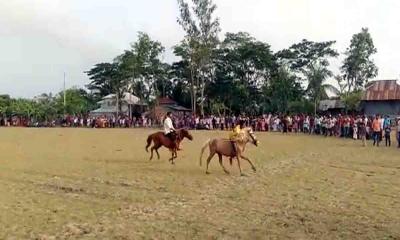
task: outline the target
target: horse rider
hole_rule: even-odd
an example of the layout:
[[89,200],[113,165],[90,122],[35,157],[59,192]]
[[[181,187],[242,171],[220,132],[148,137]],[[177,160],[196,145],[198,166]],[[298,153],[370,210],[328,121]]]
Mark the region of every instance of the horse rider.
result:
[[[240,120],[239,123],[240,124],[237,124],[231,133],[230,132],[229,138],[231,142],[233,148],[234,154],[235,157],[237,154],[237,141],[239,141],[241,137],[240,135],[241,131],[244,127],[244,120]],[[230,160],[231,164],[232,164],[231,158]]]
[[177,148],[178,150],[177,141],[177,137],[176,130],[173,125],[173,123],[171,117],[172,113],[171,112],[167,112],[166,116],[164,120],[164,132],[165,136],[169,138],[174,144]]

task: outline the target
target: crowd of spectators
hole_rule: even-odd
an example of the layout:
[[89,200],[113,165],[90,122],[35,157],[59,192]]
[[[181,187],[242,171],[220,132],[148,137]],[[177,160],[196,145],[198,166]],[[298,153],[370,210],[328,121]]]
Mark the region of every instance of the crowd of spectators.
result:
[[[267,114],[255,117],[241,116],[216,116],[194,117],[189,115],[183,116],[174,116],[173,120],[176,128],[184,128],[203,130],[232,130],[239,121],[244,121],[246,126],[250,126],[256,131],[266,131],[288,133],[298,133],[337,137],[358,139],[363,140],[364,146],[368,139],[374,140],[374,145],[379,146],[380,142],[384,140],[386,146],[391,146],[391,134],[394,130],[398,142],[400,145],[400,118],[389,118],[388,116],[336,115],[324,115],[316,116],[305,114],[295,114],[291,115],[275,114]],[[0,118],[0,126],[16,126],[39,127],[76,127],[99,128],[148,128],[160,126],[160,121],[155,121],[151,118],[143,117],[130,118],[122,115],[118,117],[110,116],[85,117],[87,116],[67,116],[46,121],[39,122],[17,117],[7,118]]]

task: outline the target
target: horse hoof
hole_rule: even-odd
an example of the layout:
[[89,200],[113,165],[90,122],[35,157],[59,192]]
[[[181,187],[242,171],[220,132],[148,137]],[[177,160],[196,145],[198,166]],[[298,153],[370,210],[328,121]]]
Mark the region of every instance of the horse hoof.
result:
[[230,175],[230,172],[225,170],[224,172],[228,175]]
[[256,172],[256,168],[252,168],[253,171]]
[[243,173],[241,173],[240,176],[242,177],[246,177],[247,175]]
[[206,174],[209,175],[211,173],[207,171],[206,170]]

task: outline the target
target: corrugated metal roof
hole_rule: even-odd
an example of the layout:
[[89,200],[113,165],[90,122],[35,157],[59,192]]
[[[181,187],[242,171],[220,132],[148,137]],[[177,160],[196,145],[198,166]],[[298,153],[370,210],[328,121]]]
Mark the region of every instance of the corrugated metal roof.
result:
[[375,101],[396,100],[400,100],[400,86],[397,82],[397,80],[380,80],[372,82],[371,82],[368,87],[367,87],[362,100],[367,101]]
[[183,111],[187,112],[192,110],[187,108],[186,108],[182,106],[177,105],[171,106],[168,107],[175,111]]
[[[122,101],[124,101],[128,103],[128,104],[135,105],[139,103],[140,101],[140,99],[136,96],[130,93],[126,92],[123,95]],[[102,100],[98,102],[100,104],[108,100],[116,100],[116,95],[114,94],[110,94],[102,98]]]
[[159,98],[158,101],[159,105],[175,105],[176,103],[175,101],[167,97],[163,98]]

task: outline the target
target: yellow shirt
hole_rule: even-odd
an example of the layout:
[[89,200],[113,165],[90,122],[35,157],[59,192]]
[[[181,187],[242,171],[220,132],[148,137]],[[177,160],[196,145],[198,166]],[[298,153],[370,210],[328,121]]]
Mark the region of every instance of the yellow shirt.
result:
[[233,132],[230,133],[229,138],[231,140],[235,140],[239,135],[241,131],[240,125],[238,125],[234,128]]

